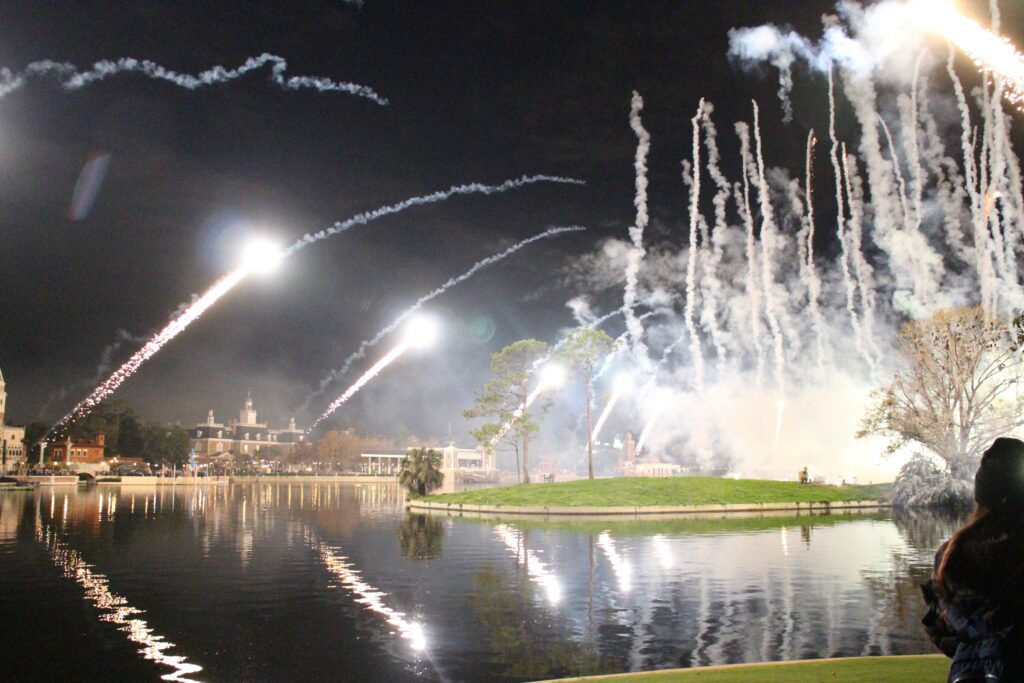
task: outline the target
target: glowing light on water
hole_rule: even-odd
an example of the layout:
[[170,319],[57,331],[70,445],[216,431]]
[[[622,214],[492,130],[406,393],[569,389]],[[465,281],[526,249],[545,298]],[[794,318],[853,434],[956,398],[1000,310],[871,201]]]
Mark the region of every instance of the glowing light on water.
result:
[[498,185],[471,184],[454,186],[446,190],[412,198],[357,215],[314,234],[305,235],[281,253],[271,244],[260,241],[249,245],[243,265],[217,282],[201,296],[192,302],[106,379],[96,386],[88,396],[73,407],[71,411],[53,425],[44,437],[45,441],[62,426],[87,414],[98,404],[108,397],[139,369],[139,367],[202,315],[250,274],[262,271],[306,246],[385,216],[400,212],[408,208],[442,201],[452,196],[479,193],[488,195],[502,192],[539,182],[582,184],[579,180],[554,176],[534,175],[506,181]]
[[386,622],[397,629],[400,637],[408,641],[413,650],[424,651],[427,647],[426,635],[422,624],[407,618],[405,614],[390,607],[385,603],[386,594],[363,580],[360,574],[353,566],[346,557],[342,556],[335,548],[314,539],[310,544],[328,570],[333,575],[339,580],[342,587],[356,596],[356,602],[383,617]]
[[54,563],[67,578],[73,579],[84,589],[86,598],[101,612],[100,619],[114,624],[132,642],[141,646],[138,651],[144,658],[173,669],[171,673],[162,676],[163,680],[196,683],[195,679],[186,677],[204,670],[201,666],[188,662],[184,655],[170,655],[165,652],[177,646],[158,635],[140,616],[143,612],[129,604],[125,598],[110,591],[108,580],[105,575],[93,571],[91,566],[83,560],[81,555],[59,539],[54,531],[45,528],[40,524],[36,530],[37,540],[45,547]]
[[619,375],[614,378],[613,390],[609,400],[598,419],[593,429],[591,436],[591,441],[596,442],[605,423],[609,417],[613,408],[623,393],[628,390],[631,380],[627,375]]
[[271,81],[280,87],[290,90],[313,89],[322,92],[343,92],[368,99],[380,105],[387,105],[389,101],[367,86],[320,77],[300,76],[286,77],[287,63],[283,57],[267,53],[250,58],[233,70],[219,65],[194,75],[179,73],[148,60],[129,58],[96,61],[89,69],[81,70],[73,64],[42,60],[30,63],[20,72],[15,73],[7,68],[0,68],[0,99],[25,85],[31,79],[52,75],[65,90],[76,90],[93,83],[121,73],[135,73],[151,79],[166,81],[176,86],[190,90],[234,80],[271,63]]
[[502,542],[518,559],[526,568],[531,580],[542,588],[549,603],[555,605],[561,601],[563,594],[563,589],[560,581],[548,565],[540,559],[537,552],[525,547],[525,540],[521,531],[508,525],[498,524],[493,531]]
[[360,377],[336,399],[327,408],[310,426],[310,432],[356,394],[359,390],[410,349],[420,349],[425,348],[433,344],[439,333],[438,324],[431,318],[417,318],[410,323],[402,340]]
[[913,0],[910,5],[919,23],[929,30],[941,36],[964,52],[979,68],[1003,81],[1004,95],[1009,101],[1020,108],[1024,99],[1024,55],[1006,38],[987,30],[971,19],[959,13],[951,0]]
[[652,542],[654,549],[656,555],[662,568],[666,570],[671,569],[674,563],[674,557],[668,540],[661,534],[657,534],[652,537]]
[[620,590],[624,593],[628,593],[631,589],[633,569],[631,563],[618,550],[614,541],[608,532],[604,531],[599,535],[598,544],[611,565],[617,579]]

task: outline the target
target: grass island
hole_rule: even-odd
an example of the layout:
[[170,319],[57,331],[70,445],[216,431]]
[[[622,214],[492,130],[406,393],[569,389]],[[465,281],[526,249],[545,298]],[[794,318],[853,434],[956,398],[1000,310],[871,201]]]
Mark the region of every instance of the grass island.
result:
[[499,506],[510,511],[549,510],[572,513],[574,507],[586,512],[623,511],[632,508],[642,512],[642,508],[714,508],[724,506],[774,506],[821,505],[865,503],[887,503],[891,486],[886,484],[834,486],[819,484],[695,476],[691,477],[626,477],[553,483],[534,483],[472,490],[456,493],[424,496],[410,501],[410,507],[435,509],[439,506],[458,506],[463,509]]

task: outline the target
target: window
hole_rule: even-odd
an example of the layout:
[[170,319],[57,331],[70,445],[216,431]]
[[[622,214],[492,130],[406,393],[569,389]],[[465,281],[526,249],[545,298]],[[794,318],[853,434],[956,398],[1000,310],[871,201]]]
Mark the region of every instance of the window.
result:
[[222,451],[223,449],[223,444],[222,442],[218,442],[217,445],[217,451]]

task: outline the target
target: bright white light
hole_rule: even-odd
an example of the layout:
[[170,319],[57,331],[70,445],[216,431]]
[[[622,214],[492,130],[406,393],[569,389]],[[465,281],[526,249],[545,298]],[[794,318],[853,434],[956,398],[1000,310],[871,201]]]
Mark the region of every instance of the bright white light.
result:
[[243,267],[249,271],[264,274],[273,271],[280,263],[284,256],[284,252],[277,243],[265,238],[255,238],[246,244],[242,254]]
[[630,375],[626,373],[620,373],[613,378],[613,391],[620,394],[628,390],[632,383],[632,379]]
[[554,363],[545,365],[540,374],[540,386],[546,389],[556,388],[564,384],[567,378],[565,368],[560,365]]
[[418,349],[428,348],[435,343],[440,334],[440,326],[436,318],[429,316],[417,316],[409,321],[405,329],[404,336],[405,341],[410,347]]

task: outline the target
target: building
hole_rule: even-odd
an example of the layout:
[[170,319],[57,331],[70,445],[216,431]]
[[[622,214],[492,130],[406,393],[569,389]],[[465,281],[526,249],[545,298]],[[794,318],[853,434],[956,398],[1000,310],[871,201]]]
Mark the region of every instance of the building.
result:
[[305,442],[305,431],[296,428],[294,417],[290,420],[288,428],[281,430],[270,429],[267,423],[259,422],[250,391],[236,421],[232,420],[226,424],[217,422],[213,411],[209,410],[206,422],[198,424],[189,430],[190,444],[199,458],[206,460],[226,454],[257,458],[270,447],[277,447],[281,456],[287,455],[296,445]]
[[0,472],[5,472],[16,470],[24,460],[25,447],[24,442],[24,427],[8,427],[5,422],[6,406],[6,394],[5,383],[2,372],[0,370]]
[[24,428],[4,426],[2,429],[2,444],[0,444],[0,470],[5,471],[17,470],[24,458]]
[[93,440],[78,440],[67,437],[64,441],[55,443],[50,447],[49,452],[51,461],[58,463],[62,462],[68,465],[79,464],[104,464],[105,446],[105,434],[99,432]]
[[[473,449],[459,448],[452,443],[445,447],[437,450],[442,454],[441,470],[445,472],[454,472],[462,479],[470,479],[486,481],[496,478],[495,457],[494,453],[489,453],[478,447]],[[360,454],[362,471],[368,474],[379,474],[390,475],[398,472],[407,453],[417,447],[411,447],[401,451],[389,451]]]

